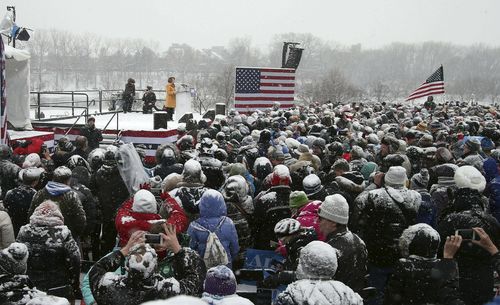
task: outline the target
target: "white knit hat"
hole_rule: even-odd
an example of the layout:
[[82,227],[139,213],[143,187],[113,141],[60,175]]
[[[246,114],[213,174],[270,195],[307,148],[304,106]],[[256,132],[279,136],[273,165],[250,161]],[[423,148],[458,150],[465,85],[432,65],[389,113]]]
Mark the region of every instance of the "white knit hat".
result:
[[467,166],[462,166],[457,169],[455,173],[454,178],[456,184],[458,188],[468,188],[478,190],[479,192],[483,192],[486,186],[486,180],[479,170],[472,166],[466,165]]
[[334,194],[326,197],[324,201],[321,205],[318,214],[320,217],[337,223],[346,225],[348,223],[349,215],[349,208],[348,204],[346,200],[342,195],[338,194]]
[[147,190],[142,189],[138,191],[137,191],[135,195],[134,196],[134,201],[132,206],[132,210],[135,212],[142,213],[157,213],[157,205],[155,197],[151,192]]
[[391,166],[387,172],[384,177],[385,184],[388,186],[403,186],[406,184],[407,180],[407,176],[406,169],[400,166]]

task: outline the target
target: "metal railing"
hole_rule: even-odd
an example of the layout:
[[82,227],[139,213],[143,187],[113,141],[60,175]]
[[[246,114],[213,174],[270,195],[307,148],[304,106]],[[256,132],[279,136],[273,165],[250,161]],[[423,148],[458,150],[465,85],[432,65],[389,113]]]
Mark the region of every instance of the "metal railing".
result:
[[111,122],[115,117],[116,115],[116,130],[119,130],[119,111],[115,111],[111,117],[108,121],[104,128],[102,129],[103,133],[107,128]]
[[88,109],[83,110],[82,112],[77,118],[71,127],[66,131],[64,135],[66,136],[74,127],[85,112],[86,115],[87,113],[86,117],[88,117],[88,112],[87,114],[88,110]]

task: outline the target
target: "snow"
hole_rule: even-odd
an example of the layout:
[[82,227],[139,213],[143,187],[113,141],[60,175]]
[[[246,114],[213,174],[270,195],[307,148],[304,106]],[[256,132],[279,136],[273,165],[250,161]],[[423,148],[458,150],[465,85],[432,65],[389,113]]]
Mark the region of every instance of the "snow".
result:
[[25,305],[68,305],[70,304],[68,300],[67,299],[54,296],[41,296],[43,297],[38,297],[30,301]]
[[146,244],[145,246],[140,245],[134,246],[130,251],[132,254],[136,248],[141,247],[145,247],[146,251],[143,255],[129,255],[127,264],[129,269],[137,270],[143,274],[144,278],[148,278],[155,271],[157,264],[157,257],[155,252],[153,248]]
[[105,286],[106,287],[112,285],[116,282],[120,281],[121,276],[113,272],[106,272],[102,278],[101,277],[100,284],[101,286]]
[[8,133],[11,140],[16,140],[20,139],[36,137],[43,136],[51,135],[53,134],[52,132],[32,131],[22,131],[8,130]]
[[337,258],[337,254],[334,248],[330,245],[324,242],[318,241],[312,241],[302,249],[300,253],[299,264],[296,273],[297,279],[330,279],[334,276],[338,266]]
[[271,192],[266,194],[265,194],[260,197],[260,200],[265,201],[275,201],[277,197],[277,193],[275,192]]
[[258,167],[259,166],[265,166],[267,164],[271,164],[270,160],[268,158],[264,157],[259,157],[255,160],[254,164],[254,168]]
[[122,224],[126,224],[126,223],[135,221],[135,218],[131,216],[123,216],[121,219]]
[[279,164],[278,166],[277,164],[273,171],[275,173],[280,177],[282,178],[290,176],[290,174],[289,170],[286,166]]
[[409,247],[414,238],[418,232],[423,232],[433,240],[435,240],[439,242],[440,238],[439,233],[434,229],[430,226],[426,224],[421,223],[419,224],[413,225],[404,230],[399,240],[399,245],[401,252],[402,256],[405,257],[409,256]]
[[296,305],[297,304],[320,305],[362,305],[363,301],[361,297],[346,285],[338,281],[322,281],[300,280],[288,286],[285,292],[291,294]]
[[165,284],[169,284],[168,286],[172,285],[171,286],[170,290],[171,289],[173,293],[178,294],[180,293],[180,284],[175,278],[171,277],[163,280],[157,285],[158,290],[161,290]]
[[313,187],[319,184],[321,184],[321,182],[318,176],[314,174],[311,174],[307,176],[303,179],[303,186],[306,187]]
[[142,303],[142,305],[207,305],[207,303],[195,297],[182,295],[183,296],[178,296],[164,300],[159,300]]
[[64,166],[59,166],[61,167],[57,167],[54,171],[54,176],[62,177],[67,176],[71,176],[72,172],[71,171],[68,167]]

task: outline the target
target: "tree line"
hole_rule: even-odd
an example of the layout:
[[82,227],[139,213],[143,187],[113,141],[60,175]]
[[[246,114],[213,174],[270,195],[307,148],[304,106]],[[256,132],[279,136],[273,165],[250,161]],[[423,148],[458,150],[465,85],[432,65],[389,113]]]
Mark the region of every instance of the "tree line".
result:
[[393,43],[377,49],[363,48],[362,44],[347,46],[326,41],[309,33],[286,33],[275,35],[266,49],[255,47],[249,37],[234,38],[225,46],[215,46],[205,49],[197,49],[187,44],[171,43],[166,50],[161,48],[159,42],[140,39],[109,39],[93,34],[77,34],[59,30],[38,30],[32,39],[21,46],[31,51],[31,89],[38,91],[61,90],[121,89],[129,77],[136,78],[136,88],[144,88],[150,84],[156,89],[163,89],[169,76],[175,75],[178,82],[185,83],[196,88],[200,100],[208,105],[218,102],[231,103],[233,96],[235,66],[262,66],[281,67],[282,41],[297,41],[305,48],[297,74],[297,102],[303,103],[332,101],[337,102],[368,101],[395,101],[403,99],[442,64],[445,70],[446,100],[480,100],[491,103],[500,101],[500,48],[481,44],[464,46],[441,42],[428,42],[415,44]]

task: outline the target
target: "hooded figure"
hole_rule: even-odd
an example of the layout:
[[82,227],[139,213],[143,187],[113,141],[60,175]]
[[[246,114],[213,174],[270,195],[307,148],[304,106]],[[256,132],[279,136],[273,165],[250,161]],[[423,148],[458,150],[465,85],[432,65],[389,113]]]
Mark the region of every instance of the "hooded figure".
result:
[[158,165],[154,169],[154,175],[159,176],[164,179],[169,175],[173,173],[181,174],[183,169],[183,164],[177,163],[176,154],[174,148],[168,145],[163,146],[159,147],[156,153],[156,157]]
[[35,194],[32,201],[28,214],[28,215],[32,215],[35,209],[43,202],[47,200],[50,200],[56,203],[64,217],[65,223],[70,230],[72,235],[76,238],[82,234],[86,225],[86,215],[77,193],[71,189],[69,185],[72,173],[70,169],[64,166],[60,166],[54,170],[53,177],[53,181],[49,181],[46,186]]
[[12,243],[9,247],[0,251],[0,304],[13,305],[25,305],[31,300],[36,298],[45,296],[45,293],[35,288],[33,284],[25,273],[27,269],[28,249],[23,243]]
[[72,300],[76,299],[73,293],[79,291],[80,263],[80,253],[79,248],[70,231],[64,224],[64,217],[56,204],[48,199],[38,206],[30,218],[30,223],[20,228],[17,240],[27,245],[30,254],[28,261],[28,275],[36,287],[44,291],[49,291],[53,288],[57,288],[52,294]]
[[238,237],[235,226],[232,220],[227,217],[227,210],[224,198],[220,192],[210,189],[205,191],[200,200],[199,206],[200,212],[200,218],[191,223],[187,232],[191,238],[190,243],[190,248],[194,249],[201,257],[205,257],[205,252],[207,245],[207,240],[209,236],[209,232],[215,233],[223,246],[226,253],[228,261],[227,266],[231,268],[233,258],[235,258],[239,252]]
[[449,258],[439,259],[436,258],[440,241],[440,237],[437,231],[426,224],[415,224],[404,230],[399,240],[399,246],[403,257],[398,262],[394,272],[389,281],[385,295],[384,304],[390,305],[411,304],[463,304],[460,300],[458,294],[458,269],[457,264],[454,260]]
[[11,160],[12,156],[12,149],[8,146],[4,144],[0,144],[0,189],[2,189],[2,194],[0,194],[0,200],[3,200],[6,194],[9,190],[14,189],[17,185],[16,181],[18,174],[21,169],[18,165],[14,164]]
[[299,261],[296,274],[298,280],[289,285],[283,293],[279,294],[276,303],[278,305],[359,305],[363,304],[362,298],[350,288],[341,282],[333,280],[337,267],[337,256],[334,248],[324,242],[318,241],[312,241],[301,250]]
[[236,294],[236,290],[237,284],[235,276],[231,269],[230,269],[225,266],[216,266],[208,270],[207,273],[204,284],[204,290],[202,299],[210,305],[254,305],[250,300],[241,297]]

